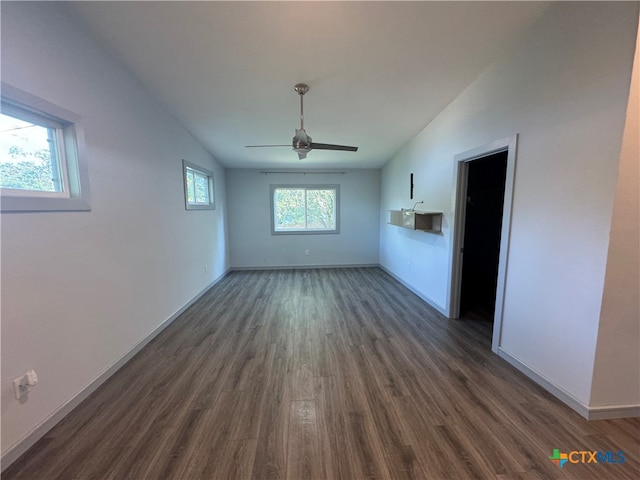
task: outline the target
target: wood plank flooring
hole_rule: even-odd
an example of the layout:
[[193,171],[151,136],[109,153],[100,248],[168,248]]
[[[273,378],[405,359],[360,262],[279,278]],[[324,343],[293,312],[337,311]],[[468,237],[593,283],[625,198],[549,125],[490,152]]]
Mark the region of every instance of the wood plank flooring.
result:
[[[235,271],[221,281],[1,475],[4,480],[56,480],[325,479],[329,480],[374,479],[640,479],[640,419],[588,422],[490,352],[491,325],[480,321],[448,321],[379,268]],[[566,464],[561,469],[548,459],[555,448],[565,453],[575,450],[624,451],[624,464]]]

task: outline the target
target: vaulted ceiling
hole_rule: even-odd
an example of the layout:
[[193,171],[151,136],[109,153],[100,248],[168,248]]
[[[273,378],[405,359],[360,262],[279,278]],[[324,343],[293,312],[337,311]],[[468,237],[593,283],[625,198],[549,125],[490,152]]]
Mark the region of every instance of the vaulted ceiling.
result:
[[[468,86],[487,66],[509,52],[532,23],[540,17],[549,4],[545,2],[149,2],[72,2],[69,11],[117,57],[140,81],[226,168],[380,168]],[[314,141],[359,146],[357,153],[314,150],[303,161],[289,148],[244,148],[254,144],[290,144],[295,128],[299,128],[299,98],[292,88],[298,82],[308,83],[310,90],[305,96],[305,128]]]

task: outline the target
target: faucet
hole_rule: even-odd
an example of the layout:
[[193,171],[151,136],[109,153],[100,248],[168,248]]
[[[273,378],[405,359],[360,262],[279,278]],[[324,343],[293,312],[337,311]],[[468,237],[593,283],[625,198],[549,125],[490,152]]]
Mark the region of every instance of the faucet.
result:
[[419,204],[423,204],[425,202],[421,201],[419,201],[414,204],[413,208],[409,209],[401,208],[401,211],[408,212],[413,212],[415,211],[415,207]]

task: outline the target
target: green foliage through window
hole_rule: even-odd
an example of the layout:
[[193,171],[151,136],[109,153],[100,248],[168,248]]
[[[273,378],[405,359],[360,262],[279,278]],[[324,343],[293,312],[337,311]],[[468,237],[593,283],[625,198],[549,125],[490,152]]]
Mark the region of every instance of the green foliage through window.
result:
[[202,210],[215,209],[214,196],[214,189],[213,172],[207,170],[189,162],[183,159],[184,190],[185,188],[185,206],[187,210]]
[[187,167],[187,185],[188,201],[190,204],[203,205],[209,205],[209,181],[208,176]]
[[63,184],[60,177],[60,166],[57,153],[56,129],[40,125],[4,114],[0,114],[0,187],[21,190],[48,192],[63,192]]
[[274,223],[274,232],[332,232],[337,231],[337,187],[278,187],[273,189]]

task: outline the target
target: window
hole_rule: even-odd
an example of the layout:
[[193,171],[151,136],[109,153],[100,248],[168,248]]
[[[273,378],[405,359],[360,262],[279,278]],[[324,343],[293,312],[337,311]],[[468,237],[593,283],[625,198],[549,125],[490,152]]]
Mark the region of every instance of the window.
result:
[[2,211],[10,212],[31,211],[59,211],[90,210],[88,182],[82,133],[78,123],[79,117],[71,112],[2,83],[2,97],[0,113],[0,186]]
[[183,161],[183,169],[185,196],[185,206],[187,210],[192,210],[215,209],[214,194],[213,172],[209,171],[184,160]]
[[[60,160],[62,154],[61,150],[60,133],[64,130],[62,125],[46,118],[33,115],[29,115],[10,105],[5,105],[0,114],[0,142],[3,146],[3,157],[0,166],[2,175],[0,179],[2,188],[7,188],[40,192],[64,192],[69,190]],[[20,118],[31,117],[33,120],[25,120]]]
[[339,233],[339,185],[271,185],[272,234],[316,234]]

